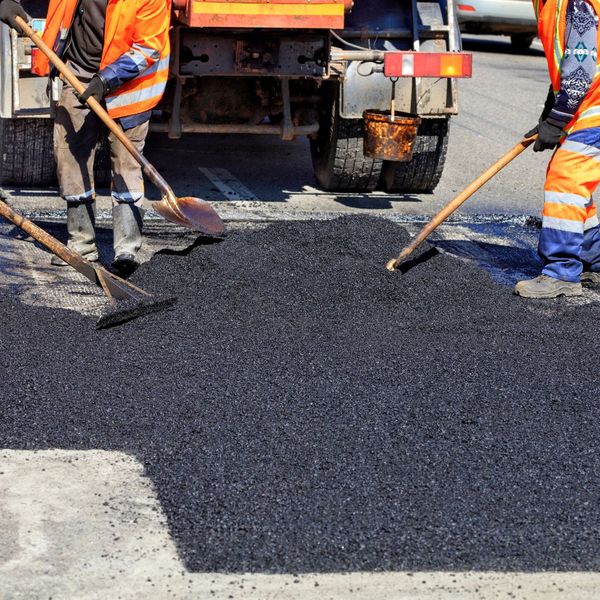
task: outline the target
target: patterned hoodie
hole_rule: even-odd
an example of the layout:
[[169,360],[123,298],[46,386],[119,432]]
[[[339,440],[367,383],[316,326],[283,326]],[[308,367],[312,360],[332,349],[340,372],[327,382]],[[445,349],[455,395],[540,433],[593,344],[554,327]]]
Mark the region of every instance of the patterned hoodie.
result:
[[548,116],[566,125],[573,117],[587,93],[596,74],[597,62],[597,50],[598,18],[591,4],[585,0],[569,0],[566,17],[566,34],[565,51],[561,66],[561,86],[551,110]]

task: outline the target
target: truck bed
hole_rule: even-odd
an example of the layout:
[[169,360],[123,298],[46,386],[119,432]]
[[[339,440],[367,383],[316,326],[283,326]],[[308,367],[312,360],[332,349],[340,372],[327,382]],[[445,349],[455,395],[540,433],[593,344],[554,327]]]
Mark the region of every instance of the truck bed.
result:
[[183,23],[192,27],[223,28],[245,28],[312,29],[342,29],[344,24],[345,3],[340,0],[245,0],[232,2],[221,0],[186,0],[175,3],[176,18]]

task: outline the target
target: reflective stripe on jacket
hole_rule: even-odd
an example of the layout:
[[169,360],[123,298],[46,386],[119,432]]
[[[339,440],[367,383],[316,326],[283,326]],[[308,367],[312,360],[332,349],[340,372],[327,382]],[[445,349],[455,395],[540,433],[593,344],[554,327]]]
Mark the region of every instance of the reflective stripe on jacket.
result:
[[[544,48],[552,87],[556,94],[561,90],[561,67],[565,51],[566,25],[566,20],[568,0],[533,0],[534,8],[538,18],[538,33]],[[595,77],[585,97],[571,122],[564,128],[568,132],[572,132],[587,128],[600,126],[600,69],[597,68]],[[600,0],[588,0],[597,14],[600,15]],[[600,48],[600,34],[599,32],[596,48]]]
[[[158,104],[165,89],[168,77],[170,52],[169,30],[171,11],[171,0],[109,0],[107,7],[103,52],[100,69],[101,73],[113,91],[106,96],[106,104],[109,114],[114,118],[124,117],[150,110]],[[43,40],[60,55],[62,51],[61,42],[71,26],[78,0],[50,0]],[[36,52],[32,61],[32,72],[42,76],[50,74],[50,66],[46,57],[40,52]]]

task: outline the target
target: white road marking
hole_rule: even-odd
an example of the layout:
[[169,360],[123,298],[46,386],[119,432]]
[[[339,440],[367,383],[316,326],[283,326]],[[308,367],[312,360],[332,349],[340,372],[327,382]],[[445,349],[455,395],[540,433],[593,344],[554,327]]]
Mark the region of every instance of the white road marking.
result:
[[250,190],[229,171],[223,168],[214,168],[212,169],[200,167],[200,170],[226,198],[227,200],[239,202],[258,202],[259,200],[251,190]]
[[399,198],[404,198],[406,194],[398,194],[390,193],[379,190],[366,193],[358,192],[330,192],[308,185],[304,185],[301,190],[295,190],[281,189],[282,193],[287,194],[291,197],[296,196],[300,197],[305,196],[311,196],[330,198],[332,199],[349,197],[354,198],[358,196],[364,196],[365,198],[380,197],[392,200]]
[[198,600],[234,598],[238,600],[344,600],[351,598],[358,600],[477,600],[509,597],[515,600],[594,600],[600,595],[600,572],[569,572],[511,573],[474,571],[468,572],[384,572],[320,573],[273,575],[268,574],[192,573],[181,563],[156,494],[141,465],[135,458],[120,452],[97,450],[79,451],[57,450],[42,451],[0,450],[0,599],[95,599],[180,598]]

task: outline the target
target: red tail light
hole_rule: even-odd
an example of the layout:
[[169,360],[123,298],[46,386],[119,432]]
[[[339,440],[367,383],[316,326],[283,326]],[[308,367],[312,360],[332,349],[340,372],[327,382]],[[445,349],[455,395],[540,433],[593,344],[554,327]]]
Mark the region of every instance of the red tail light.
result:
[[470,78],[472,74],[472,55],[468,53],[457,52],[441,53],[411,52],[386,52],[384,62],[384,72],[387,77],[419,77],[442,78]]

